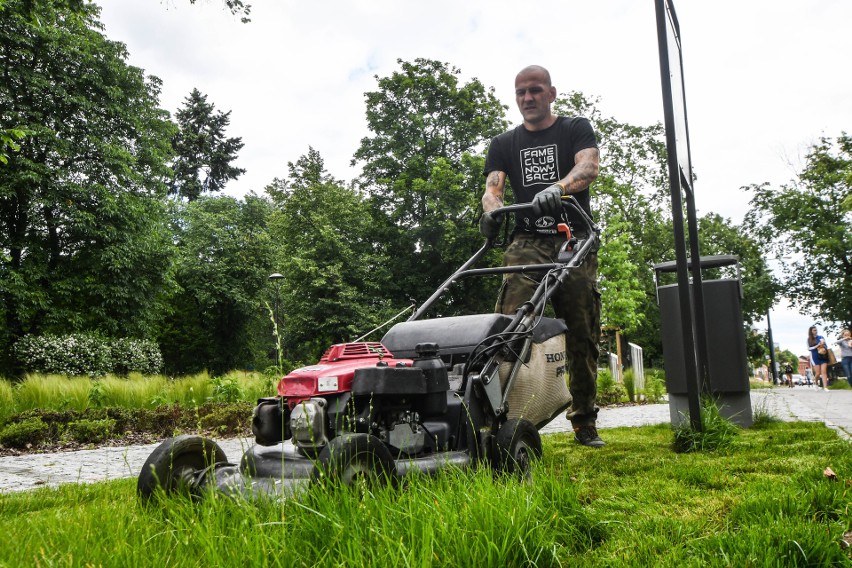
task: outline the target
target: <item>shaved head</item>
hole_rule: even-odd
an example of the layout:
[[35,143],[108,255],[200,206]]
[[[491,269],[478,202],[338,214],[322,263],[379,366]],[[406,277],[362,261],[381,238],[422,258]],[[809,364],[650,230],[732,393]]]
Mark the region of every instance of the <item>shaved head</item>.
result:
[[551,78],[549,72],[546,68],[538,65],[530,65],[521,70],[516,77],[516,84],[523,78],[537,75],[540,81],[548,87],[552,86]]

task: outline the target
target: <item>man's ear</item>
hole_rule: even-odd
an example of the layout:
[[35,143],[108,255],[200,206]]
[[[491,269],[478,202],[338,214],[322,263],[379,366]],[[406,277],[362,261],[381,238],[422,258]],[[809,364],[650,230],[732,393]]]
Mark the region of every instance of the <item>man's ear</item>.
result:
[[556,98],[557,92],[556,88],[552,85],[550,88],[550,102],[552,103],[554,102]]

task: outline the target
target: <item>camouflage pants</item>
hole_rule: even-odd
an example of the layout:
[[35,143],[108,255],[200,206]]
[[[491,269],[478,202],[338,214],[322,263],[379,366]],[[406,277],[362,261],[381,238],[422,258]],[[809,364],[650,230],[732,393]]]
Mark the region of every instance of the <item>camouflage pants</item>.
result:
[[[600,293],[596,283],[597,267],[597,255],[593,253],[587,256],[582,264],[571,271],[567,280],[551,298],[556,317],[563,319],[568,327],[568,334],[566,344],[567,366],[569,374],[569,387],[573,400],[568,416],[576,425],[594,422],[597,413],[596,402],[597,361],[599,354],[600,322]],[[504,253],[504,266],[555,262],[561,245],[566,241],[563,236],[537,236],[518,233]],[[524,274],[505,274],[495,312],[513,315],[519,306],[530,299],[543,274],[539,273]]]

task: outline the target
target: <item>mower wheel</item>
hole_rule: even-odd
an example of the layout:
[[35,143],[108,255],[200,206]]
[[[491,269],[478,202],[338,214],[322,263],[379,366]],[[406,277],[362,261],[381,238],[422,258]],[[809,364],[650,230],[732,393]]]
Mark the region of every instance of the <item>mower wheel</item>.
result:
[[508,419],[500,428],[496,436],[497,455],[495,461],[495,469],[499,472],[520,477],[528,477],[533,462],[542,456],[542,448],[541,439],[538,431],[533,424],[524,419]]
[[137,492],[142,499],[147,501],[156,495],[158,490],[168,493],[196,494],[198,488],[193,486],[200,472],[217,463],[223,463],[227,461],[224,451],[213,441],[199,436],[181,435],[164,441],[153,451],[146,461],[138,477]]
[[362,484],[369,486],[381,486],[395,483],[396,473],[396,465],[389,449],[377,437],[364,433],[341,434],[332,439],[319,455],[311,476],[312,483],[329,483],[350,486]]

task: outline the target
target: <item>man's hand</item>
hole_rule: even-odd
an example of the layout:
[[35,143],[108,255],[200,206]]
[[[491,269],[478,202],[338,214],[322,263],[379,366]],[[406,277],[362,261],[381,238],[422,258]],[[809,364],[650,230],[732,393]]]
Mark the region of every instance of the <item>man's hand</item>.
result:
[[502,214],[493,214],[489,212],[484,212],[480,219],[480,233],[489,240],[493,240],[498,236],[499,230],[502,224],[503,218]]
[[532,201],[532,207],[534,214],[538,216],[547,215],[557,217],[562,213],[561,198],[563,194],[563,188],[558,184],[554,184],[536,194]]

